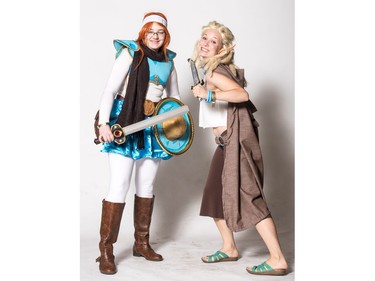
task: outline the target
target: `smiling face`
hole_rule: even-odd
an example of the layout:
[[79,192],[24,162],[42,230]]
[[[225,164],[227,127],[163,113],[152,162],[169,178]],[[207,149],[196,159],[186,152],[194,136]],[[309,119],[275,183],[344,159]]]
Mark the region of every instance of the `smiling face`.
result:
[[154,22],[145,34],[144,42],[147,47],[155,51],[158,51],[161,46],[163,45],[165,38],[166,34],[163,28],[160,24]]
[[210,58],[216,55],[222,47],[222,41],[220,33],[216,30],[212,29],[209,29],[204,32],[199,42],[199,55],[203,58]]

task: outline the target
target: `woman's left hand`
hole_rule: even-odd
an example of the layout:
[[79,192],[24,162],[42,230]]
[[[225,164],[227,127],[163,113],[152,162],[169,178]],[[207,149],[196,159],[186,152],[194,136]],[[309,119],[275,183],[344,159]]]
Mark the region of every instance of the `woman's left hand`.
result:
[[206,99],[207,97],[207,92],[206,88],[199,84],[195,86],[194,86],[192,90],[193,93],[196,98]]

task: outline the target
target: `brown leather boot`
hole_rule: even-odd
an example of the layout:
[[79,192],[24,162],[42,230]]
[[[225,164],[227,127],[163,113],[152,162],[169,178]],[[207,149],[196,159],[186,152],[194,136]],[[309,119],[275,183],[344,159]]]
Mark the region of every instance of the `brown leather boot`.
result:
[[114,203],[103,200],[102,203],[102,214],[100,231],[100,235],[101,239],[99,245],[101,255],[95,261],[100,262],[99,267],[100,272],[104,274],[116,274],[117,270],[114,260],[113,249],[113,245],[117,240],[118,235],[123,211],[125,203]]
[[149,232],[151,220],[153,209],[154,198],[142,198],[135,195],[134,210],[134,220],[135,234],[134,232],[135,242],[133,248],[133,256],[143,256],[146,260],[155,261],[161,261],[163,260],[162,256],[154,252],[149,243]]

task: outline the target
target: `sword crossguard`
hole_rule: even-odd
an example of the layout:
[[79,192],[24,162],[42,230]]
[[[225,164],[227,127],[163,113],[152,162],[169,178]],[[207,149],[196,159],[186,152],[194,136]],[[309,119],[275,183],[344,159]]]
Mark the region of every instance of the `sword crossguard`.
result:
[[204,85],[204,81],[202,80],[200,81],[198,82],[200,83],[198,83],[193,86],[191,86],[191,91],[197,84],[198,86],[198,84],[203,86]]
[[126,139],[126,137],[122,127],[118,124],[115,124],[111,126],[111,130],[114,137],[114,142],[118,144],[122,144],[125,143]]

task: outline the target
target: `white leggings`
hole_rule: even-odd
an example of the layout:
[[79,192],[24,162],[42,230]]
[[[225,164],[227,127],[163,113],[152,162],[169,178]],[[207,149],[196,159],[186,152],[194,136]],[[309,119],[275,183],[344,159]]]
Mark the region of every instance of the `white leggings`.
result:
[[107,201],[115,203],[124,203],[129,190],[134,165],[135,167],[135,178],[136,196],[144,198],[153,198],[153,187],[158,169],[161,159],[155,159],[145,158],[137,160],[114,153],[108,153],[110,172],[110,180],[109,191],[105,199]]

